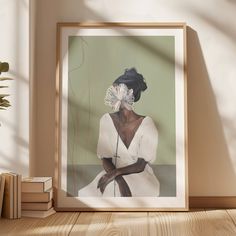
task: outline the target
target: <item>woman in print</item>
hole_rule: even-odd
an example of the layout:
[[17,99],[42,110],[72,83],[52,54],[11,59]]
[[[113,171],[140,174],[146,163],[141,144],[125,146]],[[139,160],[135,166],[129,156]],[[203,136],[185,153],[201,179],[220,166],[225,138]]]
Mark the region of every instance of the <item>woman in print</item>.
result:
[[158,141],[158,133],[155,125],[152,119],[148,116],[143,116],[135,113],[133,109],[133,104],[139,100],[142,92],[148,88],[142,75],[137,72],[135,68],[131,68],[126,70],[123,74],[114,81],[112,86],[108,88],[105,99],[105,104],[111,107],[114,113],[105,113],[100,120],[99,138],[97,148],[97,156],[101,159],[104,170],[98,174],[93,181],[78,192],[79,197],[145,197],[155,197],[159,196],[160,186],[159,182],[153,172],[151,165],[155,160]]

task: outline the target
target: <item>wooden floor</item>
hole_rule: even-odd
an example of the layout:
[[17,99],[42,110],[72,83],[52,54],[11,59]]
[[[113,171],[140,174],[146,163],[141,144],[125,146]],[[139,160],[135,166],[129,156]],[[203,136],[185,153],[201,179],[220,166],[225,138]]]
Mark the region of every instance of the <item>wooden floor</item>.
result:
[[148,212],[125,213],[117,212],[118,213],[107,212],[85,213],[73,212],[57,213],[45,219],[40,219],[24,218],[17,220],[0,219],[0,235],[25,235],[60,235],[93,236],[114,236],[118,235],[127,236],[144,236],[148,235],[155,236],[205,236],[236,236],[236,209],[234,210],[194,210],[190,212]]

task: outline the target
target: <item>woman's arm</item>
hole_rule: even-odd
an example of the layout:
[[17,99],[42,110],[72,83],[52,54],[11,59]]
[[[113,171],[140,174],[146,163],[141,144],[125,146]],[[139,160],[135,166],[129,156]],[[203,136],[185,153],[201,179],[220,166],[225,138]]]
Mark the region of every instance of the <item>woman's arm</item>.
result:
[[144,170],[147,163],[143,158],[138,158],[137,162],[133,164],[129,165],[125,167],[119,168],[115,170],[115,177],[120,176],[127,175],[135,173],[139,173],[143,171]]
[[103,176],[101,178],[98,183],[98,188],[99,188],[104,191],[105,187],[113,180],[123,176],[123,175],[127,175],[135,173],[139,173],[143,171],[147,163],[143,158],[138,158],[137,162],[133,164],[129,165],[125,167],[114,169],[111,170]]
[[102,158],[102,162],[104,170],[108,173],[109,172],[115,169],[116,169],[113,163],[112,162],[112,158]]
[[[126,197],[132,196],[128,185],[122,176],[117,176],[115,179],[118,184],[121,195],[121,196]],[[102,158],[103,167],[106,172],[109,173],[112,171],[116,169],[113,163],[112,162],[112,158]],[[103,188],[100,188],[101,192],[103,193],[105,189],[105,186],[103,190]]]

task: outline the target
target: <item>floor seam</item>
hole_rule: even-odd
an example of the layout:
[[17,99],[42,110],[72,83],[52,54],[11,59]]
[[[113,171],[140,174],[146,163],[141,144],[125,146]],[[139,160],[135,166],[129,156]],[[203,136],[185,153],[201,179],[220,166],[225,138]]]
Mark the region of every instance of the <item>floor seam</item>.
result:
[[[73,227],[74,229],[75,224],[77,221],[81,213],[80,211],[78,214],[78,215],[75,220],[68,234],[68,236],[71,234]],[[76,213],[77,213],[77,212],[76,211]]]
[[225,209],[225,210],[227,214],[231,220],[234,226],[236,227],[236,224],[232,217],[229,213],[227,209]]

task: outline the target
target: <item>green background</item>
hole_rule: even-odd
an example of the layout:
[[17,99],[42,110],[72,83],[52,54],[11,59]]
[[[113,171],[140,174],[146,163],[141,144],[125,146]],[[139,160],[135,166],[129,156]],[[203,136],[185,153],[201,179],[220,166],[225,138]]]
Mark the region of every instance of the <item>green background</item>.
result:
[[116,78],[122,74],[126,68],[135,67],[139,73],[143,75],[147,83],[148,89],[142,93],[141,98],[135,105],[135,112],[142,115],[150,116],[154,121],[157,127],[159,135],[159,140],[155,165],[175,165],[176,161],[175,144],[175,71],[174,36],[87,36],[83,37],[79,36],[69,36],[69,70],[68,93],[69,98],[68,107],[68,165],[72,166],[85,165],[101,165],[100,161],[96,155],[96,148],[98,139],[99,125],[99,121],[102,115],[107,112],[112,112],[110,108],[104,105],[104,97],[107,89],[113,82]]

